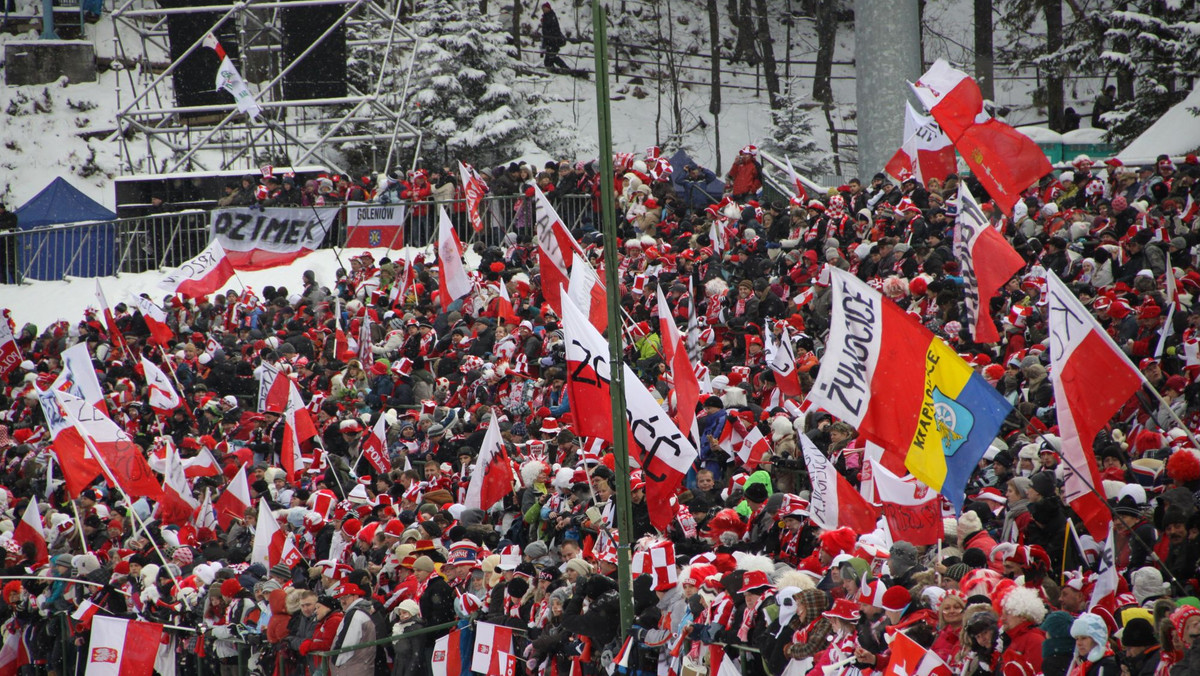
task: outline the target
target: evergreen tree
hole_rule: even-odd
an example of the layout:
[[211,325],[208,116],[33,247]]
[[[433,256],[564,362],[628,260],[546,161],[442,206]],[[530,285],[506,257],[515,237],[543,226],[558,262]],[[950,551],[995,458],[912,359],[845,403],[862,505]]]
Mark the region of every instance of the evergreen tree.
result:
[[1121,4],[1118,10],[1103,16],[1106,27],[1104,48],[1096,58],[1105,66],[1130,75],[1132,79],[1133,95],[1119,101],[1116,110],[1104,116],[1110,124],[1110,136],[1120,145],[1136,137],[1170,108],[1187,96],[1200,73],[1200,25],[1195,20],[1197,9],[1195,0],[1135,0]]
[[488,166],[539,148],[553,155],[570,154],[572,142],[561,124],[555,121],[540,95],[516,84],[521,64],[507,40],[509,35],[498,23],[482,15],[474,3],[459,4],[450,0],[431,0],[424,3],[415,17],[414,30],[418,37],[413,75],[413,96],[410,102],[417,127],[424,132],[424,157],[441,155],[444,161],[465,157],[478,166]]
[[770,111],[772,121],[770,135],[762,144],[765,150],[782,158],[790,158],[796,168],[808,174],[825,174],[831,171],[830,163],[831,155],[818,145],[814,131],[813,109],[797,103],[788,97],[781,97],[782,106],[775,110]]

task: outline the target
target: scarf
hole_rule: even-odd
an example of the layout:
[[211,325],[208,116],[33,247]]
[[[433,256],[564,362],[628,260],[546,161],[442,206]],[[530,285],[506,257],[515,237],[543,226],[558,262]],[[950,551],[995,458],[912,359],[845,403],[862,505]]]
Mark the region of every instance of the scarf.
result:
[[739,640],[744,642],[749,640],[749,633],[757,613],[764,600],[765,596],[761,596],[758,600],[752,607],[748,606],[744,610],[740,627],[737,633]]

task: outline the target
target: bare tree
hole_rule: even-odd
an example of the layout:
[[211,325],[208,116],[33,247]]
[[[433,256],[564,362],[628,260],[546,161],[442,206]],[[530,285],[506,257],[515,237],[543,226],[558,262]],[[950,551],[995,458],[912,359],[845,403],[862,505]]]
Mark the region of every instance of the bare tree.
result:
[[818,40],[817,52],[815,60],[813,88],[812,93],[813,99],[828,105],[833,104],[832,85],[832,68],[837,30],[837,2],[816,2],[814,9],[815,26]]
[[764,76],[767,87],[771,109],[777,109],[780,104],[780,86],[774,49],[767,9],[767,0],[756,0],[758,31],[760,37],[759,46],[761,54]]
[[979,85],[984,98],[994,100],[994,56],[993,33],[993,0],[973,0],[974,18],[975,79]]

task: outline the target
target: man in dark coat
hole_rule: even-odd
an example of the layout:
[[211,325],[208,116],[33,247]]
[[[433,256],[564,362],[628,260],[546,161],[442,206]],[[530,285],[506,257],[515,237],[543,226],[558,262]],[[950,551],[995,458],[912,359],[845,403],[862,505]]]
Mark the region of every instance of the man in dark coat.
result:
[[570,70],[568,66],[558,55],[559,50],[567,44],[567,40],[561,29],[557,16],[550,3],[546,2],[542,4],[542,14],[540,24],[545,67],[552,72]]

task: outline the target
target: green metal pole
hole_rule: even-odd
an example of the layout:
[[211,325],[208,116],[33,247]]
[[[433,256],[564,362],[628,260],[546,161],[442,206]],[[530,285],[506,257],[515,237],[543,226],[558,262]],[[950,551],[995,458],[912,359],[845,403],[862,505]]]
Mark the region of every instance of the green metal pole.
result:
[[627,634],[633,623],[632,585],[630,548],[633,534],[629,476],[628,430],[624,389],[624,370],[619,291],[618,263],[616,256],[618,245],[616,226],[613,159],[606,31],[607,11],[598,0],[592,0],[593,32],[599,149],[602,231],[604,238],[605,283],[607,290],[608,327],[606,332],[610,350],[610,384],[613,427],[617,504],[616,511],[619,537],[618,552],[618,575],[621,627],[622,634]]

